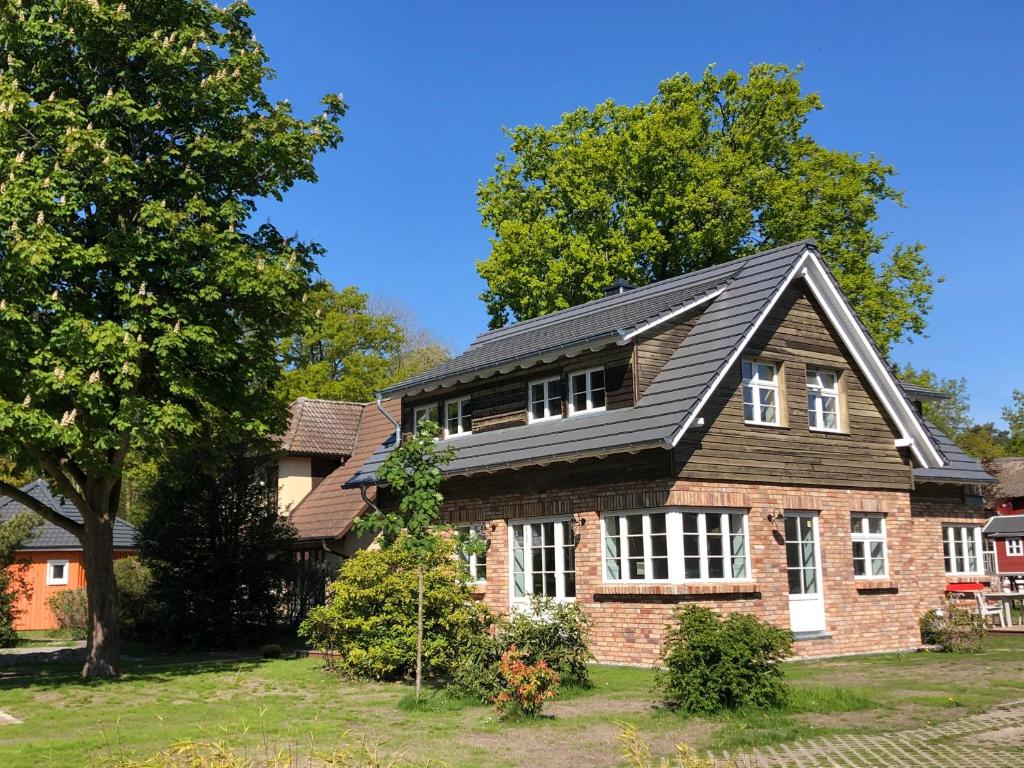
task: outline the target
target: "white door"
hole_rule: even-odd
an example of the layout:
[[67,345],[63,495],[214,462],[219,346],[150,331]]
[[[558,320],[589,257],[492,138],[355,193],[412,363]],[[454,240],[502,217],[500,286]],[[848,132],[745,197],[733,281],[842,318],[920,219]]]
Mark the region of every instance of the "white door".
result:
[[818,512],[785,512],[785,536],[791,630],[795,633],[820,632],[826,629],[821,573],[818,522]]

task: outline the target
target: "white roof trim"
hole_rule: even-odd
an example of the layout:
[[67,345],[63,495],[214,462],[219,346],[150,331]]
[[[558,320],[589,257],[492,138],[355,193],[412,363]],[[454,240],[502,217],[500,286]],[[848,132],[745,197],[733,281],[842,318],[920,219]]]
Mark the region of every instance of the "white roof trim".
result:
[[769,313],[797,275],[802,275],[858,366],[901,434],[900,443],[906,440],[921,468],[941,468],[945,463],[933,440],[905,397],[891,372],[864,331],[813,249],[807,248],[751,326],[685,421],[672,438],[671,445],[675,446],[690,427],[742,353]]
[[682,306],[629,332],[622,335],[622,341],[625,342],[654,328],[661,324],[704,304],[716,298],[725,290],[725,285],[710,292],[704,296],[696,300]]

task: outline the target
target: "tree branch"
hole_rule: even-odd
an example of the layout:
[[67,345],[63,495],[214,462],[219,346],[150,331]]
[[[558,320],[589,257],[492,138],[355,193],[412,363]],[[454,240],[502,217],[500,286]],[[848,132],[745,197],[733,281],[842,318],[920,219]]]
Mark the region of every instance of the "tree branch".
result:
[[[84,495],[83,490],[70,480],[64,470],[59,460],[50,453],[38,452],[37,459],[44,470],[57,484],[60,493],[70,499],[77,509],[84,515],[90,511],[90,507]],[[72,466],[72,472],[80,471],[76,466]]]
[[10,483],[0,480],[0,492],[37,514],[45,520],[59,527],[80,539],[84,526],[58,513],[40,501]]

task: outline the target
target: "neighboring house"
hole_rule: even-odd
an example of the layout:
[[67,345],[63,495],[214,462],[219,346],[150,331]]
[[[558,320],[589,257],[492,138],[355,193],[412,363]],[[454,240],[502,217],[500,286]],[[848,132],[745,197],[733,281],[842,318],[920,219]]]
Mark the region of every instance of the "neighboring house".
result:
[[[977,486],[992,478],[920,417],[920,401],[935,393],[904,391],[869,338],[812,242],[801,242],[636,289],[619,282],[603,299],[482,334],[460,356],[384,391],[400,401],[402,432],[409,433],[422,418],[437,419],[456,454],[444,480],[445,513],[456,526],[475,526],[490,542],[484,562],[469,562],[484,599],[497,612],[525,606],[531,594],[578,601],[593,622],[592,651],[603,662],[651,663],[657,660],[666,624],[677,607],[697,601],[727,611],[747,611],[794,631],[798,656],[896,650],[920,645],[918,617],[938,604],[948,583],[982,575],[981,528],[985,518]],[[394,435],[347,481],[351,487],[369,483],[396,439]],[[335,475],[350,476],[352,464]]]
[[989,519],[984,529],[984,534],[993,551],[994,569],[998,574],[1024,575],[1024,457],[1008,457],[985,461],[985,469],[996,478],[996,483],[988,487],[985,494],[988,508],[995,511],[996,515]]
[[[55,593],[67,589],[83,588],[86,584],[82,545],[72,534],[49,522],[44,521],[37,532],[18,554],[18,560],[27,564],[26,580],[31,591],[29,597],[21,596],[16,605],[17,617],[14,628],[18,630],[45,630],[58,628],[58,624],[47,604],[48,598]],[[32,482],[21,489],[59,514],[75,522],[83,522],[80,513],[66,498],[53,493],[46,482],[40,479]],[[128,521],[117,519],[113,531],[114,557],[119,558],[137,553],[137,531]],[[28,508],[8,497],[0,497],[0,519],[7,520]]]

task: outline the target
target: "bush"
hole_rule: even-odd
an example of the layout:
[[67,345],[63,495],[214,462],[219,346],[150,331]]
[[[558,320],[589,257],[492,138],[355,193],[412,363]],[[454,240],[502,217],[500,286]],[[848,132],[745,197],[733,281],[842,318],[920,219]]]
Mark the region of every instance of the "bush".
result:
[[136,557],[124,557],[114,561],[114,573],[118,591],[120,626],[122,635],[125,639],[140,640],[152,637],[159,624],[159,607],[151,592],[152,576],[150,569]]
[[12,646],[18,641],[18,635],[13,626],[17,616],[16,604],[19,596],[31,596],[31,587],[25,576],[27,568],[26,564],[18,561],[17,553],[24,543],[31,539],[41,524],[41,520],[31,512],[20,512],[5,521],[0,519],[0,648]]
[[982,650],[982,642],[987,632],[984,620],[977,611],[948,604],[942,609],[928,611],[921,617],[920,624],[922,643],[929,645],[936,645],[944,652],[977,652]]
[[669,626],[662,653],[663,668],[657,675],[656,684],[668,706],[690,713],[711,713],[743,706],[780,707],[788,702],[788,692],[779,663],[792,653],[792,634],[747,614],[734,613],[723,619],[705,606],[689,606],[676,613],[674,623]]
[[[327,656],[329,665],[360,678],[392,680],[408,677],[415,668],[417,603],[417,562],[401,539],[390,547],[360,551],[344,563],[336,580],[329,585],[326,604],[312,608],[299,628],[299,635]],[[454,541],[440,541],[438,547],[428,556],[424,576],[424,630],[423,651],[425,675],[444,675],[450,673],[461,640],[481,634],[487,621],[485,609],[475,602],[463,568],[455,556]]]
[[544,597],[533,597],[528,611],[515,612],[512,616],[494,619],[481,632],[461,638],[458,658],[452,672],[451,685],[460,693],[490,703],[500,691],[502,684],[500,665],[503,655],[514,646],[528,664],[544,663],[558,675],[562,684],[585,688],[591,685],[587,663],[593,659],[588,647],[590,621],[577,603],[558,602]]
[[520,716],[535,716],[541,713],[544,701],[556,695],[560,677],[543,661],[529,663],[526,659],[526,654],[513,645],[502,654],[499,665],[499,690],[493,701],[501,718]]
[[261,654],[264,659],[280,659],[283,654],[283,648],[278,644],[273,643],[264,645],[261,649]]
[[60,628],[70,634],[73,639],[79,640],[87,638],[88,628],[88,604],[85,588],[62,590],[55,593],[47,599],[47,604],[57,621]]

